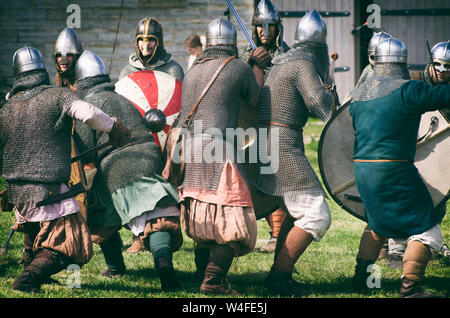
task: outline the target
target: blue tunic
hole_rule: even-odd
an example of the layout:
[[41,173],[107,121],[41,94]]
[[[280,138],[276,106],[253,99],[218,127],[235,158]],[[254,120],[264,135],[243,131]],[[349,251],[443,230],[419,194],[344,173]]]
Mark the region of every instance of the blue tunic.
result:
[[368,101],[358,101],[351,104],[349,109],[355,131],[354,158],[354,172],[356,184],[365,207],[369,226],[377,233],[387,237],[400,238],[408,237],[412,235],[422,233],[439,222],[433,212],[434,206],[430,195],[414,164],[418,130],[421,114],[438,109],[448,108],[450,104],[450,86],[446,85],[434,87],[419,81],[408,81],[390,94],[384,97]]

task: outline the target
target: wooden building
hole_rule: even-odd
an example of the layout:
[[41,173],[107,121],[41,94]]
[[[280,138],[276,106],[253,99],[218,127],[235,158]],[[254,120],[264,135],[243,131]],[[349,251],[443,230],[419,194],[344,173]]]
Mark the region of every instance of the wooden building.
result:
[[[44,55],[47,69],[54,85],[55,71],[52,55],[57,36],[70,22],[74,13],[69,6],[75,4],[80,8],[80,28],[75,28],[85,48],[94,52],[101,57],[110,71],[111,78],[116,81],[121,67],[127,63],[129,54],[133,51],[133,43],[136,24],[141,18],[153,16],[160,20],[163,26],[165,47],[184,68],[186,68],[188,55],[184,47],[184,39],[192,33],[203,34],[209,21],[219,17],[226,17],[227,4],[224,0],[63,0],[6,0],[0,2],[0,92],[5,92],[12,84],[12,58],[14,51],[26,44],[37,47]],[[366,27],[356,28],[364,24],[371,13],[365,12],[371,3],[378,4],[381,11],[381,29],[401,39],[406,43],[409,53],[409,62],[414,67],[422,67],[428,60],[424,39],[428,38],[432,47],[436,42],[450,40],[450,1],[445,0],[294,0],[271,0],[281,13],[285,29],[284,39],[288,44],[292,44],[297,24],[304,12],[315,9],[322,13],[327,24],[329,52],[338,51],[336,82],[341,99],[354,85],[367,61],[367,44],[374,30]],[[231,0],[246,26],[250,30],[253,11],[259,0]],[[237,27],[239,45],[246,45],[246,40],[232,14],[229,18]]]

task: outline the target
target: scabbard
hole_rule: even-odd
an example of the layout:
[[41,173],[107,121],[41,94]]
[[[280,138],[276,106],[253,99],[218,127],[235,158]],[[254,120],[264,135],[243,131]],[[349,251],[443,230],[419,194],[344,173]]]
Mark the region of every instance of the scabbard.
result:
[[79,194],[86,192],[86,190],[82,184],[81,182],[80,182],[71,187],[69,191],[62,193],[58,195],[52,196],[44,200],[37,203],[36,206],[37,207],[43,206],[60,202],[66,199],[77,196]]

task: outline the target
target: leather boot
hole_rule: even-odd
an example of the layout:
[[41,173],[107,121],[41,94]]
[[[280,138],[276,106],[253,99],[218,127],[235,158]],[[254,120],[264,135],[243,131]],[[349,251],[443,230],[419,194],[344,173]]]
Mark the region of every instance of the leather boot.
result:
[[197,246],[195,249],[194,254],[194,259],[196,267],[196,271],[194,275],[196,281],[201,282],[203,281],[205,275],[205,271],[209,261],[210,253],[210,249],[207,247],[201,247]]
[[368,290],[367,280],[371,274],[371,272],[367,272],[367,267],[375,263],[372,261],[366,260],[358,258],[357,260],[357,264],[355,268],[355,273],[352,279],[352,282],[355,287],[359,290]]
[[23,272],[13,283],[13,289],[27,292],[39,290],[43,283],[49,280],[50,276],[59,272],[65,268],[68,263],[69,265],[67,258],[62,255],[47,249],[43,249],[37,253],[31,264],[27,266]]
[[226,274],[227,274],[232,262],[234,256],[234,252],[233,248],[226,244],[224,245],[215,245],[210,248],[211,252],[208,264],[205,271],[205,277],[200,288],[201,292],[209,294],[218,294],[239,295],[238,292],[232,289],[226,278]]
[[428,298],[438,296],[428,293],[421,288],[420,283],[424,276],[425,270],[428,263],[431,258],[431,253],[428,247],[418,241],[412,241],[408,243],[403,259],[403,266],[402,281],[400,291],[400,296],[403,298]]
[[271,271],[265,280],[264,285],[270,292],[278,294],[282,296],[297,297],[302,297],[301,284],[292,279],[292,273],[280,271],[272,267]]
[[130,253],[130,254],[146,251],[143,241],[140,236],[134,236],[133,234],[133,242],[131,246],[126,250],[126,253]]
[[160,280],[162,289],[167,292],[169,291],[173,291],[179,288],[179,282],[175,271],[173,265],[171,257],[160,257],[155,260],[155,268]]
[[200,289],[201,293],[220,295],[230,295],[239,296],[240,294],[235,290],[231,288],[231,286],[224,275],[216,274],[212,274],[206,273]]
[[356,259],[362,259],[372,261],[374,264],[380,253],[381,248],[382,248],[386,241],[386,238],[382,236],[377,234],[368,226],[367,226],[364,231],[361,237],[358,253]]

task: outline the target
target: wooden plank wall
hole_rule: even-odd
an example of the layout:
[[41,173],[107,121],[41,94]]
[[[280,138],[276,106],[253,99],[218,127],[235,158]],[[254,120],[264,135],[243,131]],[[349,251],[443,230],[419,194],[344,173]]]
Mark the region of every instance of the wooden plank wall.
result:
[[[327,25],[327,41],[330,53],[334,51],[338,52],[339,58],[336,62],[336,67],[345,66],[351,67],[348,72],[340,72],[335,74],[335,79],[339,96],[341,100],[344,98],[345,94],[353,88],[355,83],[354,79],[355,75],[355,58],[354,41],[352,33],[354,16],[353,11],[353,0],[271,0],[279,11],[307,11],[315,9],[318,11],[348,11],[352,14],[347,17],[336,17],[324,18]],[[296,27],[301,18],[283,18],[284,32],[284,40],[290,45],[293,43]]]

